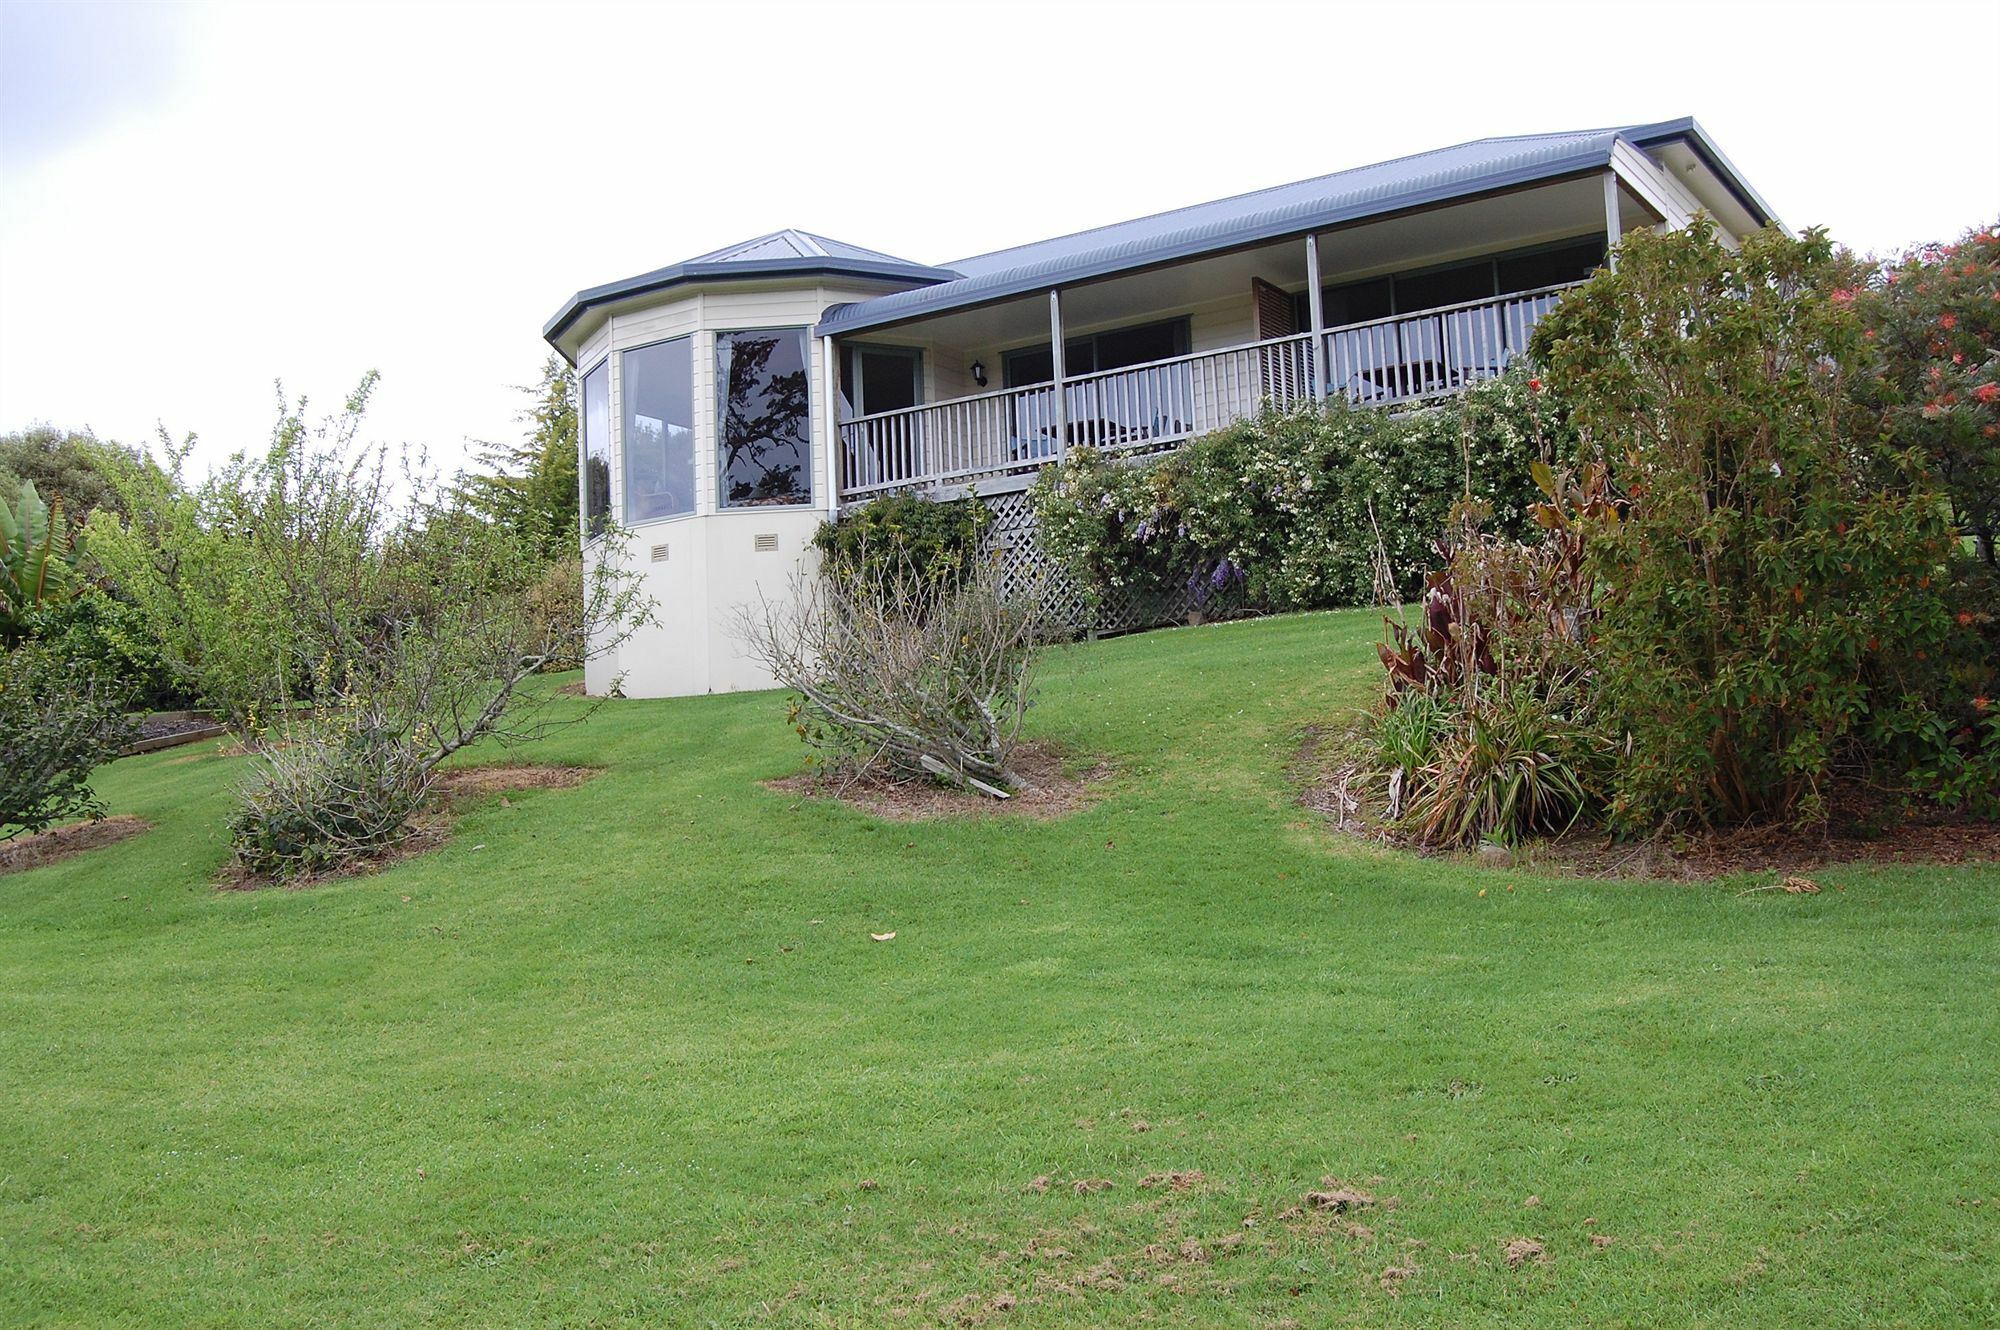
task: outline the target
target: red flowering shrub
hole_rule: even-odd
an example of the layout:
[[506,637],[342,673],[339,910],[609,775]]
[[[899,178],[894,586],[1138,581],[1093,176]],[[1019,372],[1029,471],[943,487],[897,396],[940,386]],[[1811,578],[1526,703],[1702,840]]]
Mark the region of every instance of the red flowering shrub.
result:
[[2000,236],[1991,225],[1968,232],[1956,243],[1925,245],[1884,266],[1868,286],[1850,296],[1862,316],[1872,358],[1858,395],[1900,447],[1923,449],[1950,501],[1954,518],[1987,568],[1996,567],[1996,536],[2000,536]]
[[[1976,631],[1957,621],[1948,574],[1955,533],[1926,457],[1854,407],[1857,383],[1882,387],[1857,301],[1868,274],[1820,234],[1759,233],[1731,251],[1704,219],[1683,232],[1632,234],[1620,247],[1620,266],[1571,293],[1537,329],[1533,350],[1549,387],[1569,401],[1587,456],[1608,465],[1613,492],[1631,501],[1624,521],[1595,523],[1585,534],[1588,566],[1604,588],[1594,648],[1598,702],[1623,756],[1607,790],[1611,822],[1631,834],[1671,825],[1825,821],[1836,782],[1864,783],[1890,797],[1920,795],[1953,805],[1994,799],[2000,726],[1962,716],[1951,664]],[[1895,401],[1886,409],[1936,425],[1922,409],[1952,392],[1956,411],[1977,385],[1951,380],[1921,400]],[[1952,330],[1936,326],[1923,345],[1948,363],[1969,318],[1961,311]]]

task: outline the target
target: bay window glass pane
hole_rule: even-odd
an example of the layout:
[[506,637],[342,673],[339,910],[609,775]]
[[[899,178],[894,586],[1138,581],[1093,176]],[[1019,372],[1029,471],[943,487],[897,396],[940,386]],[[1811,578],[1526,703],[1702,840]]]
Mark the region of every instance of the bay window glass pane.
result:
[[610,410],[607,360],[585,375],[582,380],[581,427],[583,528],[586,540],[602,535],[608,523],[610,506]]
[[625,521],[634,524],[694,512],[694,465],[691,339],[685,337],[625,351],[622,366]]
[[810,504],[812,497],[807,341],[804,328],[721,333],[715,337],[718,405],[718,462],[722,503],[725,507]]

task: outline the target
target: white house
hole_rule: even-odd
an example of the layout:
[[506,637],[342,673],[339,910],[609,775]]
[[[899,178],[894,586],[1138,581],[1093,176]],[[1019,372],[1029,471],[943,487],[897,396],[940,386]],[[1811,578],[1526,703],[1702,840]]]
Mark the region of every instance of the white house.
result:
[[1335,396],[1384,406],[1441,396],[1503,369],[1565,287],[1587,277],[1625,230],[1683,226],[1700,210],[1737,238],[1776,219],[1694,120],[1476,141],[931,267],[791,229],[575,294],[543,329],[546,339],[582,374],[583,536],[587,558],[610,522],[632,531],[627,555],[645,576],[661,620],[588,669],[593,694],[619,674],[634,697],[767,688],[773,681],[742,653],[728,626],[735,606],[784,592],[819,523],[876,494],[912,489],[1016,502],[1039,470],[1077,444],[1130,453],[1159,451],[1252,414],[1265,399],[1283,405]]

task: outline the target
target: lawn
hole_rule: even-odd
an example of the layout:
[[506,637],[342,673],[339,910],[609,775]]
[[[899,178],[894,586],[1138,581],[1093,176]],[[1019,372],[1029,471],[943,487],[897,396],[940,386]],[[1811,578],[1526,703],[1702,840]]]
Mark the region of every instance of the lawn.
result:
[[[1593,883],[1409,857],[1339,840],[1295,804],[1286,774],[1304,724],[1367,704],[1374,618],[1334,613],[1158,633],[1077,647],[1052,664],[1032,730],[1115,766],[1095,806],[1053,823],[994,818],[899,825],[763,789],[802,761],[775,694],[612,704],[531,753],[605,768],[585,787],[480,799],[444,849],[373,876],[301,891],[217,892],[221,821],[245,762],[190,748],[118,762],[100,782],[112,810],[145,816],[154,830],[72,861],[0,879],[0,1323],[98,1325],[1291,1325],[1965,1326],[2000,1322],[2000,866],[1827,868],[1820,896],[1637,882]],[[1297,1206],[1327,1176],[1376,1198],[1347,1214]]]

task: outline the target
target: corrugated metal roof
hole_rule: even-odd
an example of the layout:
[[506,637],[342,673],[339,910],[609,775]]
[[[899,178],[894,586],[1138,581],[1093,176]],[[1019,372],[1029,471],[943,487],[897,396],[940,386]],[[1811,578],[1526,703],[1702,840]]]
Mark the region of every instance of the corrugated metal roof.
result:
[[821,275],[849,276],[899,282],[917,288],[831,308],[814,331],[822,335],[854,332],[1198,256],[1606,167],[1620,138],[1642,148],[1673,141],[1687,142],[1760,222],[1776,220],[1770,210],[1691,117],[1651,124],[1478,140],[933,266],[794,229],[773,232],[644,274],[580,291],[544,326],[544,337],[553,342],[590,307],[691,282]]
[[1209,253],[1606,167],[1620,138],[1642,147],[1674,139],[1690,140],[1760,220],[1770,221],[1770,213],[1691,118],[1653,124],[1479,140],[960,260],[945,266],[961,275],[958,279],[830,309],[815,331],[821,335],[851,332]]
[[916,284],[944,282],[958,276],[957,272],[918,264],[876,251],[793,228],[760,236],[644,274],[579,291],[544,325],[544,339],[553,342],[591,306],[696,282],[821,275],[869,278]]

